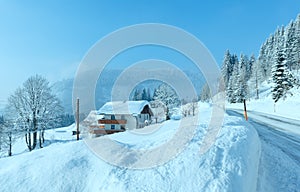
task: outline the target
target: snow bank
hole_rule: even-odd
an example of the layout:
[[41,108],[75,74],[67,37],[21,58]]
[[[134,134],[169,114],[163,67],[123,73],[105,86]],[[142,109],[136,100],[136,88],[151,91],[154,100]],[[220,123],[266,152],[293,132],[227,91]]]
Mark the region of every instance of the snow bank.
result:
[[230,181],[224,186],[228,187],[225,191],[256,191],[256,184],[258,176],[258,172],[259,162],[261,150],[261,146],[259,138],[255,129],[248,124],[244,120],[237,117],[227,117],[225,120],[225,127],[221,130],[219,139],[217,140],[215,149],[217,154],[216,157],[223,156],[223,160],[221,161],[224,167],[220,173],[220,177],[224,177]]
[[[0,159],[0,181],[1,191],[115,191],[227,191],[255,191],[258,168],[258,162],[260,154],[260,143],[256,131],[241,119],[236,117],[226,116],[223,127],[220,131],[217,139],[212,147],[204,154],[200,155],[200,147],[204,137],[207,132],[208,123],[210,118],[211,110],[206,104],[200,104],[200,122],[198,122],[195,134],[182,153],[163,165],[152,168],[140,170],[136,170],[113,166],[97,157],[94,153],[90,151],[83,141],[74,141],[67,139],[63,139],[66,133],[64,129],[53,131],[54,136],[47,135],[48,138],[53,137],[52,141],[56,140],[57,142],[51,143],[45,148],[7,158]],[[126,132],[104,137],[110,137],[131,147],[144,148],[158,146],[173,135],[176,130],[176,126],[181,122],[171,120],[164,122],[162,128],[142,139],[138,139]],[[109,146],[103,146],[109,150]]]

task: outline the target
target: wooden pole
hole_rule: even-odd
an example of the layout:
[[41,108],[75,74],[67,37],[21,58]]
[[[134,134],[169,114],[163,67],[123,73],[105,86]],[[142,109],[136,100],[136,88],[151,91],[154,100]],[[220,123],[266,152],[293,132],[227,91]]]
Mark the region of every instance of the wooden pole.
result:
[[76,103],[76,130],[77,140],[79,140],[79,98],[77,98]]
[[244,116],[246,121],[248,121],[247,111],[246,106],[246,99],[244,99]]

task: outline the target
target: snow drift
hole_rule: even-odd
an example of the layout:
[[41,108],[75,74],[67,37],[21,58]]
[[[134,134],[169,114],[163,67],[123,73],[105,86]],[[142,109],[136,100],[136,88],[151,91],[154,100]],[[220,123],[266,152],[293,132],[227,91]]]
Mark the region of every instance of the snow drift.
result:
[[[184,151],[165,164],[152,168],[140,170],[131,169],[114,166],[98,158],[86,145],[84,141],[74,141],[71,137],[71,132],[75,127],[64,128],[53,130],[48,130],[46,137],[49,146],[42,149],[24,153],[10,157],[0,159],[0,185],[1,191],[255,191],[258,171],[258,166],[260,154],[260,142],[255,130],[242,119],[237,117],[226,116],[223,126],[220,131],[217,139],[213,146],[204,154],[200,155],[199,148],[207,130],[208,122],[210,118],[211,110],[207,105],[200,104],[200,121],[197,127],[195,135],[186,147]],[[158,133],[154,134],[143,140],[131,140],[128,131],[109,136],[132,147],[138,147],[145,148],[152,146],[159,145],[174,134],[175,128],[180,121],[171,120],[165,122]]]

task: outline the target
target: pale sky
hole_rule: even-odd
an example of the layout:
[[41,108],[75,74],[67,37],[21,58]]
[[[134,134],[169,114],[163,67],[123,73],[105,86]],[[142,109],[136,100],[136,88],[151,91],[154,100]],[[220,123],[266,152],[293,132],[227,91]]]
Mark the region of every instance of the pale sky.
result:
[[31,75],[42,74],[52,82],[66,78],[70,78],[74,76],[78,65],[87,51],[99,40],[111,32],[125,26],[142,23],[162,23],[177,26],[191,33],[204,43],[214,56],[217,62],[221,65],[224,53],[227,49],[238,54],[242,52],[249,55],[253,53],[257,56],[260,47],[264,40],[279,26],[288,24],[291,19],[295,19],[300,10],[300,0],[268,0],[264,1],[254,0],[249,1],[235,0],[226,1],[222,0],[212,0],[208,1],[195,0],[187,1],[167,0],[163,1],[159,0],[117,1],[91,1],[51,0],[35,1],[31,0],[23,1],[10,1],[0,0],[0,61],[1,65],[0,76],[1,87],[0,92],[0,101],[5,99]]

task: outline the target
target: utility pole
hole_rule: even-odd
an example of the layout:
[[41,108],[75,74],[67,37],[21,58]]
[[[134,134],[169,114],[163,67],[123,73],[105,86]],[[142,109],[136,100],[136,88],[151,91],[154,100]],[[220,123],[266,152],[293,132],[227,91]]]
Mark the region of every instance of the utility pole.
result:
[[77,98],[76,103],[76,130],[77,140],[79,140],[79,98]]

